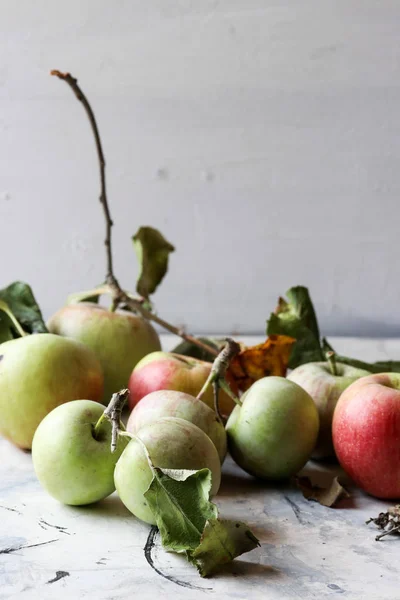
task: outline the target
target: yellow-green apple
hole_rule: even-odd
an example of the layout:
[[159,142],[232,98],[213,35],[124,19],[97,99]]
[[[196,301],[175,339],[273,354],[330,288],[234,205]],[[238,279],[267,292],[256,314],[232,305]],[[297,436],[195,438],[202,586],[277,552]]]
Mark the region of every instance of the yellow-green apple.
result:
[[400,374],[395,373],[372,374],[360,379],[346,389],[339,399],[334,413],[332,429],[335,452],[342,467],[358,486],[373,496],[380,498],[400,498]]
[[235,407],[227,423],[228,447],[233,459],[247,472],[259,478],[272,479],[287,478],[299,471],[309,459],[317,440],[319,425],[318,412],[311,396],[297,384],[282,377],[270,376],[256,381],[242,397],[242,406]]
[[152,472],[143,445],[145,446],[154,466],[159,468],[196,470],[204,468],[210,469],[212,476],[212,482],[211,495],[215,495],[218,491],[220,485],[221,473],[220,461],[217,450],[211,440],[202,430],[192,423],[182,419],[171,417],[165,417],[143,428],[136,434],[140,441],[136,439],[131,440],[118,461],[115,469],[114,476],[117,491],[123,503],[136,516],[147,523],[155,524],[155,519],[144,495],[152,480]]
[[111,454],[111,424],[107,421],[100,424],[95,432],[95,425],[105,410],[101,404],[88,400],[76,400],[53,409],[40,423],[35,433],[32,444],[32,456],[34,469],[41,485],[55,498],[64,504],[73,505],[85,505],[101,500],[110,494],[115,490],[114,477],[114,468],[128,441],[123,437],[118,438],[116,451]]
[[155,330],[148,321],[139,316],[124,310],[111,311],[94,303],[83,302],[65,306],[52,316],[48,323],[49,330],[53,333],[80,341],[92,349],[102,366],[104,374],[104,390],[103,401],[106,405],[114,392],[126,387],[133,368],[145,355],[161,348],[159,338]]
[[318,410],[320,423],[319,435],[316,446],[312,454],[313,458],[321,459],[335,456],[332,439],[332,423],[333,415],[338,399],[345,389],[356,380],[370,374],[368,371],[344,364],[335,362],[333,366],[328,362],[316,362],[304,364],[295,369],[288,375],[288,379],[295,382],[308,392],[314,401]]
[[83,397],[100,402],[103,394],[103,374],[100,364],[91,350],[79,342],[50,334],[35,334],[5,342],[0,347],[0,433],[21,448],[30,449],[35,430],[44,417],[57,406]]
[[[147,355],[137,364],[131,375],[128,386],[130,391],[129,404],[131,409],[143,398],[149,393],[160,390],[171,390],[180,391],[195,396],[200,392],[210,373],[212,364],[201,360],[173,353],[159,351]],[[222,390],[219,395],[219,407],[222,414],[228,417],[236,403]],[[211,385],[202,397],[202,401],[206,403],[210,408],[214,408],[214,399]],[[233,391],[237,394],[237,388],[232,378],[228,377],[229,383]]]
[[186,393],[170,390],[160,390],[147,395],[136,405],[131,413],[127,423],[127,431],[135,434],[144,427],[164,417],[176,417],[189,421],[194,424],[207,434],[216,447],[222,463],[225,458],[227,450],[227,442],[226,433],[223,425],[218,419],[216,413],[203,402]]

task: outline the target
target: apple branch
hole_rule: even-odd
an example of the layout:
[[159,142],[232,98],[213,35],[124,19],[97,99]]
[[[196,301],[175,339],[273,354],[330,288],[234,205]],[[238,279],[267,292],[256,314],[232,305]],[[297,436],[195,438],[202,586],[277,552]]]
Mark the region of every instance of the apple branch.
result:
[[107,283],[112,283],[116,279],[113,272],[112,237],[111,233],[113,224],[110,213],[107,199],[106,186],[106,176],[105,169],[106,165],[100,136],[95,116],[91,107],[86,97],[79,86],[77,79],[73,77],[70,73],[63,73],[58,70],[52,70],[50,75],[55,76],[65,81],[70,86],[78,100],[83,104],[88,117],[95,140],[96,148],[99,162],[101,190],[99,199],[103,208],[106,224],[106,234],[105,243],[107,259],[107,272],[106,279]]
[[111,448],[111,453],[115,452],[117,445],[117,440],[119,431],[122,424],[121,417],[123,408],[129,396],[129,389],[123,389],[118,392],[113,394],[110,402],[97,422],[94,428],[94,437],[98,439],[99,430],[104,420],[106,419],[110,422],[112,427]]
[[51,75],[55,76],[64,81],[70,86],[76,97],[83,105],[87,114],[95,140],[96,147],[99,164],[101,189],[99,198],[102,205],[106,226],[106,233],[105,242],[107,262],[106,282],[109,286],[113,297],[113,308],[122,303],[135,312],[139,312],[145,319],[156,323],[168,331],[208,352],[217,357],[218,352],[212,347],[193,336],[184,332],[181,328],[176,327],[151,312],[143,307],[141,299],[136,299],[124,291],[121,287],[113,271],[112,240],[112,235],[111,235],[113,223],[109,208],[106,190],[106,178],[105,169],[106,165],[100,136],[95,116],[90,104],[80,87],[77,80],[69,73],[63,73],[58,70],[52,70]]
[[226,338],[226,344],[222,349],[214,361],[209,376],[197,396],[196,398],[200,400],[210,385],[213,385],[214,399],[214,405],[215,411],[220,422],[224,422],[220,412],[218,402],[219,389],[221,389],[229,395],[237,405],[241,406],[241,401],[231,389],[226,379],[226,373],[232,358],[240,352],[240,345],[231,338]]

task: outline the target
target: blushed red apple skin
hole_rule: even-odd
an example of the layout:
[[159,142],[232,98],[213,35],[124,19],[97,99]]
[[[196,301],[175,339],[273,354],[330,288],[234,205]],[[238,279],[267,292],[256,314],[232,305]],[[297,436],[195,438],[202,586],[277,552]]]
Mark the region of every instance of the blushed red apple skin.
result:
[[173,390],[161,390],[151,393],[146,396],[135,406],[130,415],[126,426],[126,430],[131,433],[136,434],[143,428],[164,417],[175,417],[189,421],[198,427],[207,434],[216,447],[222,464],[226,456],[227,450],[227,439],[225,429],[222,423],[219,421],[215,412],[203,402],[186,393]]
[[332,429],[335,452],[342,467],[358,486],[371,495],[383,499],[391,499],[400,498],[400,375],[393,373],[369,375],[353,383],[341,396],[334,412]]
[[[138,363],[131,374],[128,386],[130,391],[129,406],[131,410],[143,398],[152,392],[162,390],[173,390],[183,392],[196,397],[207,379],[211,369],[211,363],[178,354],[159,351],[150,353]],[[233,410],[235,403],[225,392],[221,391],[219,397],[219,407],[222,414],[228,416]],[[201,399],[211,408],[214,408],[214,402],[212,385]],[[237,394],[237,388],[233,381],[229,379],[232,390]]]
[[112,394],[126,387],[133,368],[145,355],[161,348],[159,338],[155,330],[150,323],[141,317],[124,310],[110,311],[97,304],[85,302],[64,306],[48,320],[48,328],[53,333],[80,341],[91,348],[102,366],[104,377],[104,384],[103,403],[107,405],[111,398]]

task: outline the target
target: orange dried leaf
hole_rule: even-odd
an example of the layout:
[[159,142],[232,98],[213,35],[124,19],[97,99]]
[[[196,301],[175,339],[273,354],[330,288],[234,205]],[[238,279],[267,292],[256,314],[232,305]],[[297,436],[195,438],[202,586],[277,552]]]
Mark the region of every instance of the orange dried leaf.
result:
[[255,381],[269,375],[282,376],[286,376],[287,367],[292,347],[296,340],[288,336],[280,335],[271,335],[264,343],[250,347],[244,347],[240,353],[232,359],[229,370],[241,391],[246,391]]

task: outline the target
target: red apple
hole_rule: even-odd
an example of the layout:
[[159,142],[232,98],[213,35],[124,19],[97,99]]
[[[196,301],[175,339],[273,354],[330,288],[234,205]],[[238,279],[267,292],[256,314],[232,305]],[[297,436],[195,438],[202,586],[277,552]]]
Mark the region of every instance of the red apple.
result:
[[372,374],[360,379],[348,387],[340,397],[334,413],[332,430],[335,452],[342,467],[358,486],[373,496],[380,498],[400,498],[400,375],[395,373]]
[[[212,366],[210,363],[193,358],[177,354],[159,351],[150,353],[137,364],[132,373],[128,385],[130,392],[129,404],[130,410],[144,397],[152,392],[162,390],[176,390],[196,397],[207,379]],[[219,397],[219,406],[221,413],[227,416],[231,413],[235,405],[232,399],[225,393],[221,391]],[[211,386],[201,399],[210,407],[214,409],[213,391]],[[229,381],[233,391],[237,394],[237,388],[232,380]]]

